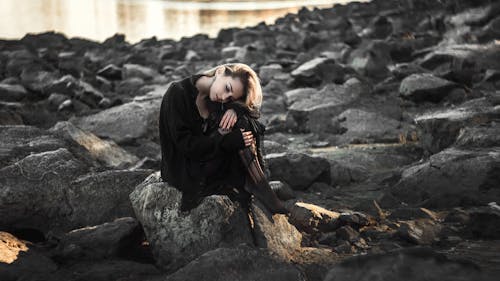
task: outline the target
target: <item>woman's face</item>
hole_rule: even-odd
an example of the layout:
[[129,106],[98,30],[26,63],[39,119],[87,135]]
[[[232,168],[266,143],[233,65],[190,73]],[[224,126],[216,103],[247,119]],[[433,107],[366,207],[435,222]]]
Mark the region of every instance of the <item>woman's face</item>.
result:
[[210,87],[209,96],[210,100],[214,102],[224,103],[241,99],[243,96],[243,85],[241,81],[238,77],[234,78],[230,76],[226,76],[222,74],[216,74],[215,79],[212,83]]

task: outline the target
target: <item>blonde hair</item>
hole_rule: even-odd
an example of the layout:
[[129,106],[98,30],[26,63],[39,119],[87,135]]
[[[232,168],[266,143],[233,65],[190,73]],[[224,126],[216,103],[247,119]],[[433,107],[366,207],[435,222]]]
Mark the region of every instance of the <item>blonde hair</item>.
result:
[[[205,75],[211,77],[215,76],[217,69],[224,67],[224,75],[228,76],[232,76],[234,78],[239,77],[243,85],[243,97],[245,98],[244,105],[250,112],[259,112],[262,102],[263,97],[262,90],[259,78],[253,69],[247,65],[242,63],[230,63],[219,65],[209,70],[208,70],[201,73]],[[238,101],[234,102],[242,103]]]

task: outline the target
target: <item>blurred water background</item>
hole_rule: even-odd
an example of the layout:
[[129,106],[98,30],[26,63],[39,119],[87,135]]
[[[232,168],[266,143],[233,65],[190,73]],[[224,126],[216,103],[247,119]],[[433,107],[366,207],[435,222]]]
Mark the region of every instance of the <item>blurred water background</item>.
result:
[[204,33],[214,38],[221,28],[253,26],[263,21],[271,25],[276,19],[289,13],[296,13],[303,5],[311,9],[315,7],[323,8],[332,6],[336,3],[346,3],[350,0],[317,0],[295,1],[284,0],[264,1],[188,1],[148,0],[0,0],[0,38],[5,39],[20,39],[27,33],[36,33],[48,31],[55,31],[64,33],[69,37],[80,37],[98,41],[102,41],[116,33],[125,34],[128,42],[135,43],[144,38],[155,36],[159,39],[169,38],[177,40],[184,36],[190,36],[200,33]]

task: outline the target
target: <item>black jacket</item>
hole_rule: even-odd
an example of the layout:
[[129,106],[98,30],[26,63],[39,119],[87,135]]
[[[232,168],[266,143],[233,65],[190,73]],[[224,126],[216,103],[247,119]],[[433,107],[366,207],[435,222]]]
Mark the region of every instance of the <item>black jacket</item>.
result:
[[245,147],[241,132],[235,130],[223,136],[218,133],[205,134],[206,122],[199,114],[195,102],[198,91],[194,84],[203,74],[196,74],[177,81],[173,82],[164,95],[160,108],[159,127],[162,156],[161,167],[161,178],[183,192],[183,196],[195,198],[200,191],[201,185],[205,184],[202,169],[203,162],[224,153],[229,153],[237,156],[237,150]]

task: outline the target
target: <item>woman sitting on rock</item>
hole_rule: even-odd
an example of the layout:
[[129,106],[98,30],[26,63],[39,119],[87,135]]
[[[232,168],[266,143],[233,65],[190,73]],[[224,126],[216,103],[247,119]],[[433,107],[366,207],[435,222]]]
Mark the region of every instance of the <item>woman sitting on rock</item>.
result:
[[224,194],[241,203],[244,208],[248,210],[251,194],[255,195],[272,213],[288,213],[282,203],[276,196],[268,184],[262,169],[261,137],[265,128],[258,120],[262,98],[262,92],[259,79],[254,71],[246,64],[237,63],[220,65],[206,72],[192,75],[171,84],[163,98],[160,113],[159,128],[162,154],[161,171],[162,179],[183,192],[181,210],[186,211],[196,207],[206,195]]

